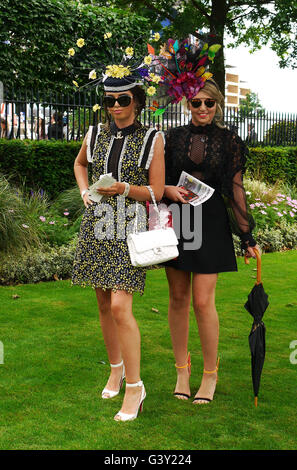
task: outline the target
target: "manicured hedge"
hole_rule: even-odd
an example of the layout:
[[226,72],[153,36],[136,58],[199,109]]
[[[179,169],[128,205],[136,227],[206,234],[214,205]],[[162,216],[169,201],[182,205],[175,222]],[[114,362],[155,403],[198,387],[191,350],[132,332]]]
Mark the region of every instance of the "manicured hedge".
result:
[[249,148],[249,157],[247,163],[247,169],[251,176],[255,177],[257,179],[273,184],[278,181],[284,181],[292,185],[297,185],[297,147],[258,147],[258,148]]
[[49,197],[55,197],[62,191],[75,185],[75,180],[73,168],[74,161],[80,149],[82,142],[43,141],[23,140],[14,140],[0,139],[0,172],[7,176],[12,174],[12,181],[18,185],[25,181],[25,184],[28,189],[41,189],[45,190]]
[[[75,180],[73,170],[73,165],[75,158],[79,151],[82,142],[41,141],[23,140],[14,140],[0,139],[0,172],[6,175],[13,175],[13,181],[18,184],[25,179],[25,184],[28,189],[42,189],[46,191],[49,197],[55,197],[62,191],[75,185]],[[297,184],[297,147],[264,147],[260,148],[250,148],[250,153],[247,164],[247,169],[250,175],[258,179],[271,183],[281,180],[291,184]]]

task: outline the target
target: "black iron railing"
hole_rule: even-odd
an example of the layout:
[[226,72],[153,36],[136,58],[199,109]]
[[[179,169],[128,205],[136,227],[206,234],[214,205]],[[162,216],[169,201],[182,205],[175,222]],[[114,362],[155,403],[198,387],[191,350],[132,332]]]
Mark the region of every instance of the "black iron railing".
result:
[[[34,91],[27,91],[23,93],[13,90],[9,91],[5,90],[1,104],[1,130],[0,137],[11,139],[46,139],[50,138],[70,140],[81,140],[85,135],[89,126],[99,122],[105,121],[105,114],[101,103],[95,92],[78,92],[71,95],[56,94]],[[280,146],[297,146],[297,114],[260,111],[261,112],[246,112],[226,107],[224,119],[227,126],[235,131],[251,146],[263,145]],[[166,113],[156,118],[153,111],[149,109],[150,102],[145,110],[142,114],[141,119],[143,124],[165,130],[169,128],[187,124],[191,118],[186,108],[180,103],[169,106]],[[101,107],[94,112],[93,108],[97,104]]]

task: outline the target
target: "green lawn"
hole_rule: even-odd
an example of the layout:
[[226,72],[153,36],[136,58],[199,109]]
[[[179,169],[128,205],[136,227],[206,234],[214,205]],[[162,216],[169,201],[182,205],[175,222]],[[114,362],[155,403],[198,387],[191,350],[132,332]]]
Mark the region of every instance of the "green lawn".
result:
[[[290,363],[290,343],[297,339],[297,278],[296,274],[297,250],[263,255],[262,280],[270,302],[264,318],[267,331],[267,349],[260,390],[258,408],[254,407],[250,368],[250,356],[248,340],[252,319],[243,307],[247,296],[255,281],[255,261],[245,266],[242,258],[238,259],[239,272],[220,274],[217,289],[217,307],[220,318],[220,369],[216,395],[212,404],[200,407],[175,399],[172,394],[175,383],[175,370],[167,320],[168,293],[164,270],[149,272],[144,296],[135,295],[134,310],[142,335],[142,375],[147,391],[143,412],[137,420],[129,423],[117,423],[112,418],[120,408],[123,392],[113,400],[102,400],[99,396],[108,376],[109,368],[98,320],[97,306],[94,291],[70,286],[70,281],[63,281],[0,288],[0,312],[1,324],[0,339],[4,346],[4,364],[0,364],[0,449],[153,449],[157,450],[230,449],[296,449],[296,400],[297,366]],[[194,396],[199,385],[203,366],[195,319],[192,313],[189,346],[192,357],[191,389]],[[20,298],[12,298],[16,293]]]

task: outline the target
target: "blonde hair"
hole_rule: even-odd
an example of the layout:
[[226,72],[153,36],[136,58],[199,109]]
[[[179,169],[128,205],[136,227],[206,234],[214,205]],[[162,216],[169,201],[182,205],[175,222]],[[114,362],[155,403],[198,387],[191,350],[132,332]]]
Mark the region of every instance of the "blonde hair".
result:
[[226,126],[224,122],[224,115],[223,111],[224,103],[224,97],[221,92],[217,84],[214,79],[210,79],[205,82],[205,84],[201,90],[207,94],[212,98],[216,100],[216,113],[213,120],[214,124],[215,124],[220,128],[225,128]]
[[223,111],[224,105],[224,97],[220,90],[218,85],[217,84],[214,79],[210,79],[206,81],[204,86],[201,90],[208,94],[214,99],[216,100],[216,113],[213,120],[216,125],[221,128],[225,128],[226,126],[224,122],[224,115]]

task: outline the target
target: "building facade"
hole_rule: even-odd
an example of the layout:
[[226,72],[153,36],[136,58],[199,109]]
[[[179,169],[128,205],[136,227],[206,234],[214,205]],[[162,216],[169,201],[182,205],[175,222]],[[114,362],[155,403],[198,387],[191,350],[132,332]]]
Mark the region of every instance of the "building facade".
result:
[[241,101],[245,99],[247,94],[248,94],[252,91],[248,87],[245,81],[241,80],[238,72],[235,67],[226,66],[227,71],[225,77],[225,105],[228,107],[238,109]]

